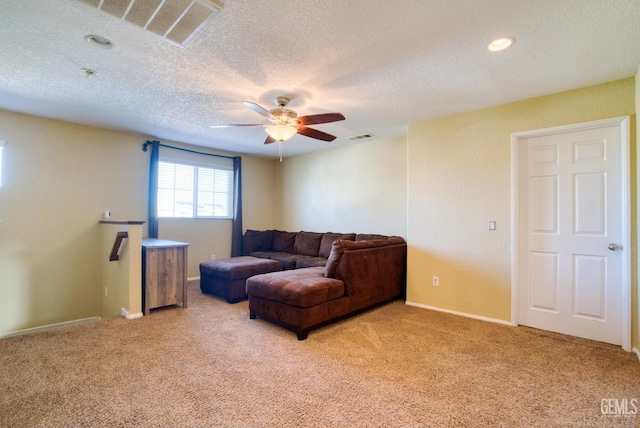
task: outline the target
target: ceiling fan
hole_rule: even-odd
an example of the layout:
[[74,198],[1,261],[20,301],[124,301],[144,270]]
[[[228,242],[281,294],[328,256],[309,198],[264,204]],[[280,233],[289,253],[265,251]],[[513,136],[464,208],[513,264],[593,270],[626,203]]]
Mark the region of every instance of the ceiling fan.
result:
[[263,144],[269,144],[278,141],[281,143],[291,138],[296,134],[300,134],[312,138],[324,141],[332,141],[337,138],[332,135],[307,126],[308,125],[313,125],[334,122],[346,119],[341,113],[325,113],[298,117],[296,112],[290,109],[284,108],[292,99],[286,96],[278,96],[275,100],[278,107],[268,110],[261,106],[255,103],[247,101],[242,101],[245,105],[254,111],[270,120],[272,123],[262,124],[238,124],[212,125],[211,128],[230,127],[264,127],[268,135]]

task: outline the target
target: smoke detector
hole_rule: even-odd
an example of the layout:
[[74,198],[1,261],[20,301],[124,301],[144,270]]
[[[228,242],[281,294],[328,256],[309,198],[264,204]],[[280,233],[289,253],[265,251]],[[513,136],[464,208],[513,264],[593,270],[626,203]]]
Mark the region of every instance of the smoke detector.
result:
[[104,37],[96,35],[86,35],[85,39],[89,44],[99,49],[110,50],[115,48],[115,44],[110,40]]

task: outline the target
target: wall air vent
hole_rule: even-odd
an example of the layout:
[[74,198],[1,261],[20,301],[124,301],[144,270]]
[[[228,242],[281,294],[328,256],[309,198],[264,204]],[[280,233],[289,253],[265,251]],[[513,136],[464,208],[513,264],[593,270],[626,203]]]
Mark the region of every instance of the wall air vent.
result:
[[151,32],[178,46],[186,47],[214,17],[222,9],[223,5],[219,0],[78,0],[81,2],[96,8],[101,11]]
[[349,140],[355,141],[359,140],[366,139],[374,137],[374,134],[370,133],[368,133],[364,134],[355,136],[349,138]]

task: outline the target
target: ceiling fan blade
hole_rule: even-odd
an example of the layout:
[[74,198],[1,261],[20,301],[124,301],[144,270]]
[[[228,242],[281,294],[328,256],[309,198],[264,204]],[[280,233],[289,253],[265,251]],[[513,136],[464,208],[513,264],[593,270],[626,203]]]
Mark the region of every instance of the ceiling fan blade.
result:
[[235,127],[261,127],[266,126],[263,124],[221,124],[217,125],[210,125],[211,128],[216,128]]
[[303,125],[309,125],[327,123],[334,122],[346,119],[341,113],[326,113],[324,114],[319,114],[299,117],[297,120]]
[[301,126],[298,131],[298,134],[304,135],[308,137],[320,140],[327,141],[332,141],[336,139],[336,136],[311,128]]
[[255,103],[247,101],[243,101],[241,102],[254,111],[263,116],[270,119],[276,119],[270,111]]
[[270,136],[267,136],[267,137],[264,142],[264,144],[270,144],[275,142],[276,140]]

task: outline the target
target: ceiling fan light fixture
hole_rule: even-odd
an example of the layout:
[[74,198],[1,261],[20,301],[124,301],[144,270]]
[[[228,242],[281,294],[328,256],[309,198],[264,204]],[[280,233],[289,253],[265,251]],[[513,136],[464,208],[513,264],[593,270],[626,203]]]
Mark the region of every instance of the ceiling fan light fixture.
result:
[[275,124],[273,125],[266,126],[265,130],[270,137],[277,141],[283,142],[293,137],[298,131],[296,127],[292,125],[288,124]]

